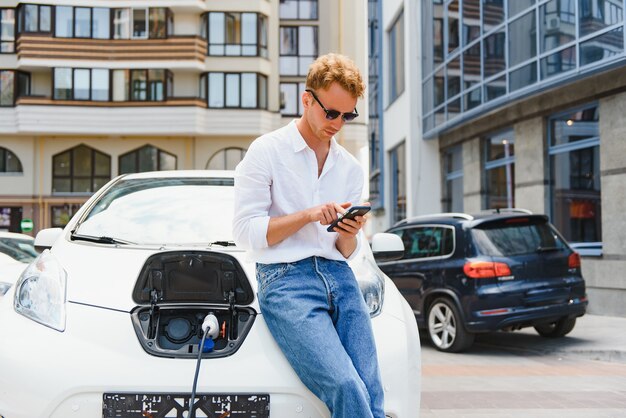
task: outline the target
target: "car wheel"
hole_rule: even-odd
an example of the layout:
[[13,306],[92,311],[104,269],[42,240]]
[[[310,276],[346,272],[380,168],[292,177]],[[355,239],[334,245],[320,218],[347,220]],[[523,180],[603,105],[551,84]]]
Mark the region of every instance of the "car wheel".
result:
[[535,329],[541,336],[549,338],[558,338],[562,337],[566,335],[573,330],[576,322],[576,318],[564,317],[552,323],[541,324],[534,326]]
[[457,352],[462,351],[468,348],[473,344],[474,338],[474,334],[466,331],[462,322],[461,316],[455,304],[447,298],[440,298],[435,300],[429,309],[428,318],[428,330],[430,338],[437,350],[445,352]]

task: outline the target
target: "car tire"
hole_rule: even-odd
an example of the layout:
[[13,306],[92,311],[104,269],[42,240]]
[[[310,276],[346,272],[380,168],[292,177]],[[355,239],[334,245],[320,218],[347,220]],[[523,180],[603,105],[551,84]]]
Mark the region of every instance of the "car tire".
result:
[[576,322],[576,318],[564,317],[558,320],[551,323],[539,324],[534,326],[535,330],[543,337],[552,338],[558,338],[562,337],[566,335],[573,330]]
[[445,298],[437,298],[431,305],[428,312],[428,332],[431,340],[436,349],[443,352],[459,352],[467,349],[473,344],[474,340],[475,334],[466,331],[464,327],[462,318],[458,309],[454,303],[449,299]]

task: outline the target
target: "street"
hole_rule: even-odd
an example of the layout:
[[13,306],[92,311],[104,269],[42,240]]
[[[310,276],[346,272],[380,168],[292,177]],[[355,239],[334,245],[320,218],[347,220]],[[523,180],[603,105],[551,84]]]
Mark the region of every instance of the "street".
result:
[[512,333],[494,333],[478,336],[475,344],[469,351],[459,354],[441,353],[432,347],[427,335],[422,334],[422,373],[421,418],[472,418],[487,417],[510,418],[544,417],[577,418],[626,418],[626,347],[626,319],[588,315],[579,319],[576,327],[566,339],[549,340],[539,337],[532,328]]

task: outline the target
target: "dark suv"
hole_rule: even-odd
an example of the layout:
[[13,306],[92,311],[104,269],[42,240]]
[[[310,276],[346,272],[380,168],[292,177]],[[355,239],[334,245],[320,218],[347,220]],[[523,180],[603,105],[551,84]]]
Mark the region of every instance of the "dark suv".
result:
[[402,238],[405,248],[404,256],[400,260],[380,262],[379,266],[394,282],[414,310],[419,326],[427,329],[436,348],[441,351],[456,352],[469,348],[474,340],[475,333],[499,330],[514,330],[532,326],[544,337],[562,337],[572,330],[578,317],[586,313],[587,299],[579,254],[573,251],[545,215],[537,215],[521,209],[472,216],[460,213],[429,215],[401,221],[387,231],[398,235]]

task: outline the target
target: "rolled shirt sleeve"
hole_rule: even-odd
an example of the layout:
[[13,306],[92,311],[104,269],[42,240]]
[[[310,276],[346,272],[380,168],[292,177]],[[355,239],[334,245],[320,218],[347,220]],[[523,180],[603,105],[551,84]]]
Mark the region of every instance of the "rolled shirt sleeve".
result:
[[271,193],[270,189],[271,183],[270,163],[266,161],[266,154],[259,142],[255,141],[251,145],[244,158],[237,166],[235,172],[235,211],[233,221],[233,238],[238,247],[254,250],[268,247],[267,238],[267,232],[270,219],[269,210],[271,203]]

